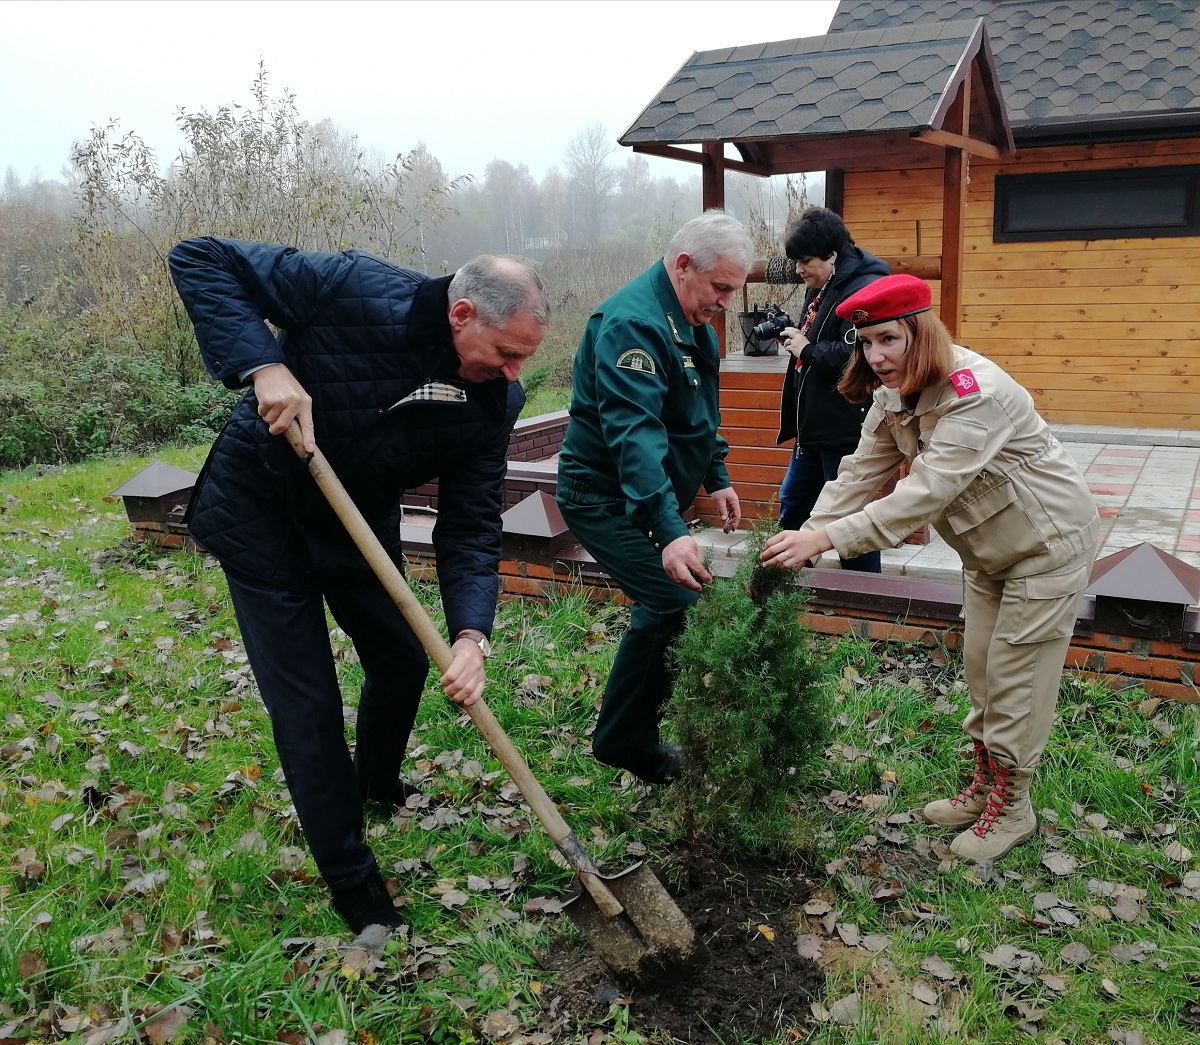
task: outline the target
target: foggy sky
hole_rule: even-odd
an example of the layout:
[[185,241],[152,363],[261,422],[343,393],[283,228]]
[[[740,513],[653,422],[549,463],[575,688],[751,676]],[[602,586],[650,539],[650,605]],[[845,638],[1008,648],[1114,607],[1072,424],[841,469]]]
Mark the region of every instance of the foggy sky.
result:
[[[561,162],[566,143],[589,123],[602,122],[614,142],[695,50],[824,34],[837,4],[834,0],[741,0],[735,2],[541,0],[537,2],[294,0],[287,2],[164,0],[0,0],[0,175],[11,165],[23,181],[35,174],[54,179],[68,162],[71,143],[114,119],[152,146],[165,169],[183,143],[173,121],[180,109],[213,111],[229,103],[249,104],[259,61],[265,62],[273,98],[286,88],[294,94],[301,117],[314,123],[326,117],[387,160],[423,141],[451,175],[479,175],[492,158],[527,164],[536,179]],[[683,176],[682,164],[651,159],[654,174]],[[613,157],[619,162],[632,153],[621,148]]]

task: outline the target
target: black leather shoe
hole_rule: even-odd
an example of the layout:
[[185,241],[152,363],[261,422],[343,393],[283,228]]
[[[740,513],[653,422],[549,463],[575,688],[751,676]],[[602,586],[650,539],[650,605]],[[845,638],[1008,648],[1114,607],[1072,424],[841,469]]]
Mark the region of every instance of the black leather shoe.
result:
[[332,904],[354,934],[359,934],[369,925],[380,925],[396,929],[405,925],[393,903],[381,876],[376,871],[363,882],[344,890],[332,891]]
[[684,753],[682,747],[674,743],[662,742],[659,746],[659,761],[654,770],[648,773],[635,773],[645,784],[660,785],[668,784],[677,780],[682,776],[684,767]]
[[[385,807],[389,815],[407,806],[408,799],[413,796],[424,797],[425,793],[420,789],[402,780],[398,780],[386,795],[381,795],[371,792],[361,797],[365,804]],[[433,801],[428,805],[435,805]]]

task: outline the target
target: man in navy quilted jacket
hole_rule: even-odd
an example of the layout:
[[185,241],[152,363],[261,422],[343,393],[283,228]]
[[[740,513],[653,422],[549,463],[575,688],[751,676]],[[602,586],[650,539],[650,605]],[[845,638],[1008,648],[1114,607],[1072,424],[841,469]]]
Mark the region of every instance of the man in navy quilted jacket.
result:
[[[449,698],[466,706],[481,695],[498,590],[501,497],[509,435],[525,401],[517,374],[545,337],[549,309],[540,276],[515,258],[476,257],[451,277],[429,278],[358,250],[332,254],[241,241],[201,238],[179,243],[168,261],[209,372],[230,387],[248,387],[207,459],[189,507],[188,528],[224,569],[248,657],[272,723],[275,744],[305,837],[341,916],[355,933],[372,924],[402,925],[362,831],[362,802],[402,804],[408,790],[399,773],[430,664],[423,649],[282,434],[296,420],[310,452],[316,442],[401,570],[400,499],[402,492],[438,478],[438,514],[432,541],[454,661],[439,681]],[[344,739],[341,702],[324,605],[353,641],[364,671],[353,760]]]

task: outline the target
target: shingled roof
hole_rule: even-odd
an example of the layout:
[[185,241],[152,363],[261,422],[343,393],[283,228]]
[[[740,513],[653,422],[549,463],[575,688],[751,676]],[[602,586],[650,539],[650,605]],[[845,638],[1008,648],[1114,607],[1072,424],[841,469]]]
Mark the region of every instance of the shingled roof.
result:
[[[682,143],[767,141],[776,139],[938,129],[973,58],[982,51],[991,79],[996,76],[981,20],[927,23],[696,52],[619,139],[622,145],[671,142]],[[998,85],[993,81],[994,109],[1004,123]]]
[[982,17],[986,23],[1015,138],[1025,142],[1086,130],[1091,134],[1120,131],[1140,124],[1158,127],[1200,127],[1200,3],[1149,0],[889,0],[842,0],[830,26],[830,34],[884,32],[938,23],[947,18]]

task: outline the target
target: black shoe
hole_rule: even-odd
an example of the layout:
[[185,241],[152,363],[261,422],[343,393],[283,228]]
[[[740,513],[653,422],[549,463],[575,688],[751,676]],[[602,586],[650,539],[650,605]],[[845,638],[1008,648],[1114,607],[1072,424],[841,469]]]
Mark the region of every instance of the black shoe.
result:
[[661,742],[658,749],[659,759],[655,768],[648,772],[633,771],[643,782],[653,785],[663,785],[671,783],[677,780],[683,775],[684,765],[684,755],[682,747],[676,744],[668,742]]
[[368,925],[380,925],[391,928],[398,928],[405,925],[393,903],[379,872],[373,872],[364,882],[344,890],[332,891],[332,904],[354,934],[360,934]]
[[[407,807],[409,797],[424,798],[425,794],[422,790],[402,780],[397,780],[391,789],[385,795],[380,795],[372,791],[361,797],[364,804],[386,807],[388,815]],[[436,803],[430,802],[426,805],[432,805]]]

